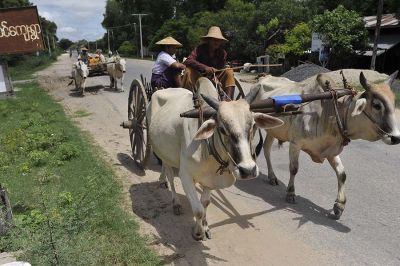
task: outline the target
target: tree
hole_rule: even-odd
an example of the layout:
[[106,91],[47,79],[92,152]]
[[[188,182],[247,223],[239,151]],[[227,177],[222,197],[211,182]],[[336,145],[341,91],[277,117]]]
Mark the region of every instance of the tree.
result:
[[9,8],[16,7],[31,6],[32,4],[27,0],[4,0],[0,1],[0,8]]
[[64,39],[61,39],[58,43],[59,47],[63,50],[67,50],[69,48],[74,44],[71,40],[63,38]]
[[306,23],[303,22],[298,24],[291,30],[285,32],[285,43],[281,44],[273,44],[267,48],[267,54],[271,55],[274,62],[277,58],[279,54],[291,55],[295,57],[302,56],[309,48],[311,44],[311,30]]
[[125,56],[132,56],[136,55],[137,48],[131,43],[133,42],[128,41],[124,41],[120,47],[119,46],[118,53],[119,53]]
[[377,48],[380,32],[381,22],[382,18],[383,6],[383,0],[379,0],[378,3],[377,20],[375,28],[374,38],[373,51],[371,61],[371,67],[370,65],[371,70],[375,70],[375,64],[377,53],[378,46]]
[[332,11],[325,11],[324,14],[315,16],[312,21],[312,27],[313,31],[319,33],[323,41],[331,47],[333,53],[339,55],[350,54],[357,50],[361,50],[365,48],[367,43],[367,31],[364,26],[364,23],[357,12],[348,10],[341,5]]

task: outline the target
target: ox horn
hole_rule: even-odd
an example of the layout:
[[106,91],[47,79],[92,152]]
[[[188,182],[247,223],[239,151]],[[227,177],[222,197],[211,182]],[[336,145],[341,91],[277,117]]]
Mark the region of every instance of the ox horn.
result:
[[207,96],[203,94],[201,94],[202,98],[204,99],[206,103],[214,109],[218,111],[220,102],[214,98]]
[[388,85],[391,86],[393,83],[398,74],[399,71],[398,70],[396,71],[389,76],[388,79],[384,82]]
[[258,93],[258,89],[253,89],[245,96],[245,100],[250,104],[251,104],[257,95]]
[[366,91],[369,91],[370,87],[370,85],[369,85],[367,80],[364,75],[362,71],[361,70],[359,79],[362,86]]

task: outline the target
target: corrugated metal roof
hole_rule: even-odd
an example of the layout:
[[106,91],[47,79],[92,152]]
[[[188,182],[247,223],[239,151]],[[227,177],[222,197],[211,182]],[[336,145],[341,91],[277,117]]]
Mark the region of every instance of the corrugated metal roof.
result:
[[[396,27],[400,27],[400,25],[399,18],[398,20],[395,16],[395,14],[383,14],[382,17],[381,24],[381,28],[387,28]],[[365,16],[367,17],[363,17],[363,19],[366,25],[366,28],[375,28],[377,20],[377,16]]]

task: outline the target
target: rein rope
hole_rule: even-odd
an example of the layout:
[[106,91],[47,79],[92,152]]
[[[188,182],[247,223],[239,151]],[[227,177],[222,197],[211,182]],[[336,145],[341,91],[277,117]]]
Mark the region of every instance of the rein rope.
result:
[[326,84],[326,90],[330,92],[332,96],[332,103],[334,107],[335,115],[338,128],[340,133],[342,137],[342,146],[345,146],[349,144],[351,140],[350,139],[348,133],[347,126],[347,122],[348,112],[351,102],[352,98],[358,93],[349,85],[348,84],[346,79],[344,76],[343,71],[339,72],[342,76],[342,80],[344,88],[352,91],[352,93],[344,102],[344,103],[348,102],[348,105],[344,108],[345,112],[344,111],[343,121],[340,116],[338,108],[338,97],[336,92],[331,86],[329,81],[326,81],[325,86]]

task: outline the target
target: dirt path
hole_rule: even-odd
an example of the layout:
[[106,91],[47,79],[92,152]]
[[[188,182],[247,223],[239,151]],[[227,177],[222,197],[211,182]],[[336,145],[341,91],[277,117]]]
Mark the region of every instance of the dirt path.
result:
[[[172,212],[171,197],[169,191],[159,187],[158,179],[160,168],[153,159],[149,170],[143,171],[136,167],[130,156],[130,146],[127,131],[119,126],[120,122],[126,118],[127,93],[121,94],[115,93],[99,86],[108,82],[106,78],[89,78],[89,95],[83,98],[75,96],[72,86],[67,86],[72,62],[67,55],[62,55],[57,63],[45,70],[38,73],[40,82],[49,92],[52,96],[64,106],[66,111],[83,131],[87,131],[93,139],[105,152],[104,156],[113,166],[123,185],[127,209],[136,216],[141,228],[142,233],[150,238],[150,244],[167,263],[178,265],[316,265],[335,264],[334,255],[315,250],[311,246],[294,237],[279,224],[268,218],[268,213],[271,207],[257,197],[235,188],[213,192],[212,203],[208,211],[209,221],[213,236],[211,240],[200,242],[194,241],[191,236],[192,216],[189,204],[185,197],[179,180],[175,180],[178,191],[181,195],[185,214],[175,217]],[[78,115],[79,111],[90,112],[88,116]],[[120,103],[122,96],[124,103],[122,107]],[[249,202],[254,204],[249,208]]]

